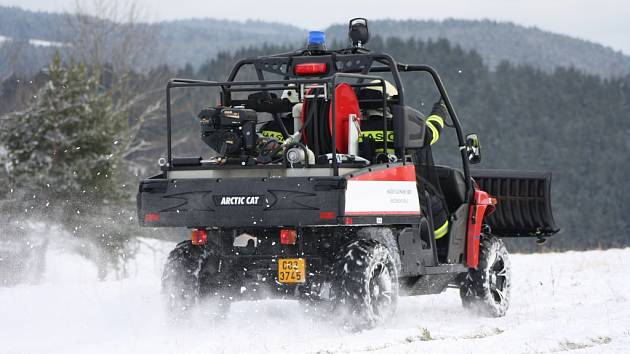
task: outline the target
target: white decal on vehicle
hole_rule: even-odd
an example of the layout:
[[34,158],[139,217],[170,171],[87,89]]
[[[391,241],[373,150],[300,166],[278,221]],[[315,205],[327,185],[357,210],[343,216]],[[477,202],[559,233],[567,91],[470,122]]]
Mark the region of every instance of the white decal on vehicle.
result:
[[251,197],[243,196],[235,196],[231,197],[225,196],[221,198],[220,205],[224,206],[225,205],[257,205],[260,197],[258,196],[249,196]]
[[416,181],[361,181],[349,180],[347,186],[345,204],[345,215],[380,214],[420,214],[420,208],[416,184]]

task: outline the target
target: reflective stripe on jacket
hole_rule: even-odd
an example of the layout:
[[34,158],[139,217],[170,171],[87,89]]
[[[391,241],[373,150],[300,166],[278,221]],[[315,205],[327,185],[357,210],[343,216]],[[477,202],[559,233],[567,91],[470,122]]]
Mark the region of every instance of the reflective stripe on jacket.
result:
[[428,126],[427,134],[424,141],[428,141],[430,145],[432,145],[439,140],[441,133],[445,126],[444,121],[445,116],[446,118],[447,111],[444,104],[441,100],[434,105],[430,115],[425,121],[427,128]]

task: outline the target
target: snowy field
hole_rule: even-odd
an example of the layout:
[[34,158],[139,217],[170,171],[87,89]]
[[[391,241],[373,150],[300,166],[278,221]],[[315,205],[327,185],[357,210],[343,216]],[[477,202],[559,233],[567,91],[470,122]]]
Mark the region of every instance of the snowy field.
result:
[[307,316],[295,301],[270,300],[238,303],[232,307],[228,320],[216,322],[200,318],[183,328],[166,323],[159,298],[159,276],[166,253],[174,244],[145,240],[137,257],[132,263],[132,277],[122,281],[96,281],[96,267],[80,256],[66,254],[52,246],[48,253],[46,273],[42,284],[35,286],[22,285],[11,288],[0,288],[0,353],[187,353],[385,353],[423,352],[428,353],[540,353],[569,351],[583,353],[630,353],[630,249],[513,256],[513,279],[512,306],[506,317],[498,319],[476,317],[462,309],[457,291],[451,289],[440,295],[402,298],[395,320],[377,329],[358,333],[349,333],[323,320]]

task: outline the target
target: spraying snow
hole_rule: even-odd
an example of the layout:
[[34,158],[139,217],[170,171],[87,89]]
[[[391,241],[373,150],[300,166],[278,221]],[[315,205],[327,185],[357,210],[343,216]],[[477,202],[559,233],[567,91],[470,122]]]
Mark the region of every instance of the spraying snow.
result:
[[512,259],[514,276],[512,303],[506,317],[497,319],[476,317],[461,307],[459,296],[455,290],[448,290],[445,294],[402,298],[394,321],[374,330],[350,333],[326,320],[309,315],[296,301],[272,300],[241,302],[233,305],[227,320],[211,320],[203,316],[202,309],[191,322],[180,325],[168,324],[159,297],[161,268],[168,252],[174,247],[174,243],[140,239],[138,256],[128,265],[130,277],[124,280],[97,281],[97,268],[83,257],[71,254],[58,247],[50,247],[47,254],[47,265],[41,285],[21,285],[10,288],[0,288],[0,341],[3,353],[227,353],[377,352],[382,353],[419,352],[501,353],[522,352],[555,352],[579,349],[583,352],[625,352],[630,344],[630,305],[625,270],[630,264],[630,249],[552,254],[514,255]]

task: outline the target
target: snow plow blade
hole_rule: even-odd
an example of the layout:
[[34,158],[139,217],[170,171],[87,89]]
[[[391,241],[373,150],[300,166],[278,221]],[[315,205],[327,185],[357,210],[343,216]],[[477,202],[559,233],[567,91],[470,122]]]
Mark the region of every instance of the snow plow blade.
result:
[[474,170],[470,173],[481,189],[489,193],[493,197],[497,199],[496,211],[483,219],[489,225],[493,234],[502,237],[540,237],[551,236],[559,231],[554,222],[551,207],[551,172],[544,172],[509,170]]

